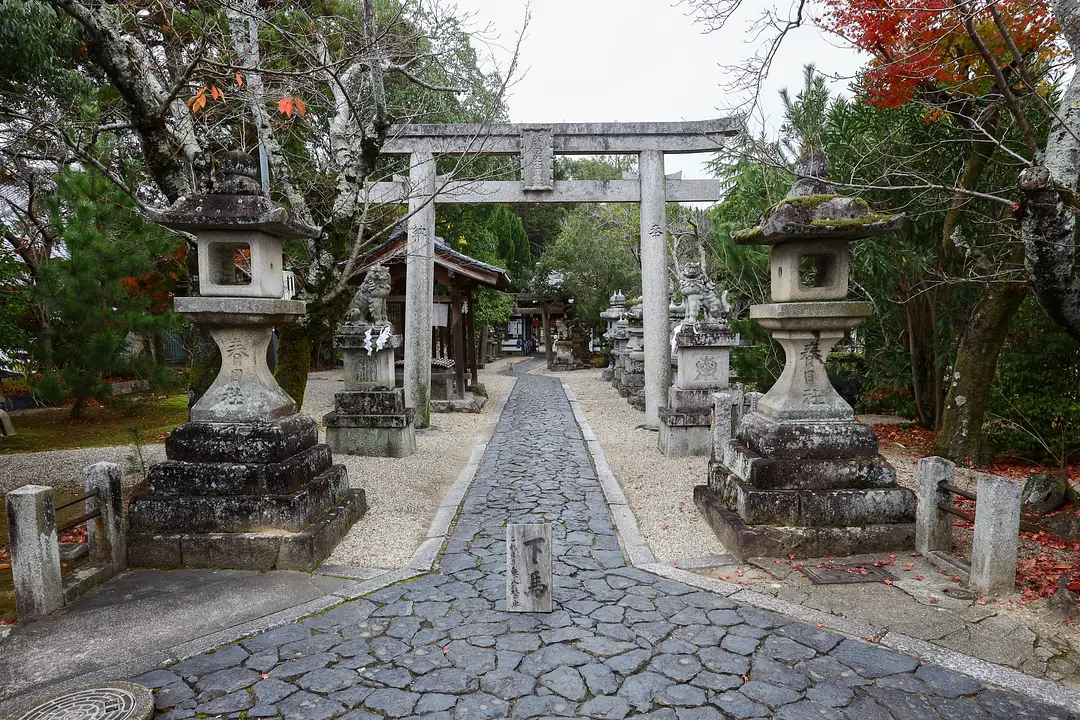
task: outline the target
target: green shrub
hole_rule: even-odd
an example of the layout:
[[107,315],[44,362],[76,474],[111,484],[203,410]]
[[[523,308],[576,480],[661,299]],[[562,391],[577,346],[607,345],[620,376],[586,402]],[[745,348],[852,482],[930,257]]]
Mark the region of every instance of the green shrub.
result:
[[1017,313],[1000,354],[987,420],[984,431],[988,440],[997,452],[1015,454],[1030,459],[1062,465],[1071,457],[1080,456],[1080,344],[1056,326],[1030,297]]
[[68,391],[64,386],[58,374],[54,372],[47,372],[32,386],[32,393],[36,402],[41,405],[52,406],[63,404],[66,400],[68,396]]

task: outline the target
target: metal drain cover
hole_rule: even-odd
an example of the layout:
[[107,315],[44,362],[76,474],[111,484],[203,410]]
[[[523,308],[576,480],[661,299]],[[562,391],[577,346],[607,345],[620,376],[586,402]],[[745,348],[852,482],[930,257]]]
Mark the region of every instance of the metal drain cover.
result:
[[107,685],[91,687],[55,695],[35,705],[16,717],[20,720],[150,720],[154,713],[153,694],[144,687],[129,683],[118,682]]
[[865,583],[882,582],[886,580],[895,580],[895,577],[885,570],[872,564],[831,564],[824,567],[810,566],[801,566],[800,571],[807,575],[814,585],[832,584]]
[[955,586],[951,586],[942,590],[942,593],[952,598],[962,600],[972,600],[976,598],[975,594],[967,590]]

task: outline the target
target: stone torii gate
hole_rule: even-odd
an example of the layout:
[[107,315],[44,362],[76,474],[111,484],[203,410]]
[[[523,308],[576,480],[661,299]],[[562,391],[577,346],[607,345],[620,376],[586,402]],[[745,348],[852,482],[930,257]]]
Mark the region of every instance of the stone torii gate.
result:
[[[372,184],[368,198],[375,203],[409,202],[406,297],[404,383],[406,404],[415,408],[417,427],[428,426],[430,409],[431,301],[434,289],[435,203],[639,202],[645,351],[646,427],[659,428],[659,407],[664,403],[670,379],[666,202],[716,202],[722,186],[719,180],[688,180],[664,175],[664,153],[715,152],[723,147],[724,140],[740,133],[742,124],[736,117],[693,122],[458,125],[394,125],[382,150],[384,154],[410,156],[409,179]],[[637,154],[639,178],[607,181],[554,180],[554,155]],[[440,155],[518,155],[523,179],[506,181],[446,180],[436,178],[436,157]]]

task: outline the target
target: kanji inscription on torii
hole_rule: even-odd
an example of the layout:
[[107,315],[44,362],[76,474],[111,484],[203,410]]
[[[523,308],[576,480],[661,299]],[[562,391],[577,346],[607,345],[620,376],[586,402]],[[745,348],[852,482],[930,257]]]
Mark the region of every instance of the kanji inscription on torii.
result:
[[527,191],[549,191],[554,189],[554,152],[553,147],[554,139],[552,127],[524,126],[521,131],[521,160],[522,188]]
[[552,569],[552,559],[551,524],[508,524],[506,533],[507,543],[507,557],[506,580],[507,593],[506,610],[510,612],[552,612],[554,583]]

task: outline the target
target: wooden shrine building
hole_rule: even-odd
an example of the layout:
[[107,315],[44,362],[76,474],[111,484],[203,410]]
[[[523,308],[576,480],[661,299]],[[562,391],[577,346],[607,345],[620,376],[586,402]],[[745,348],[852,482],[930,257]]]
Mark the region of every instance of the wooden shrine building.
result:
[[[449,356],[453,361],[453,376],[457,398],[464,399],[467,382],[474,385],[478,383],[478,346],[475,322],[474,293],[478,287],[485,286],[505,291],[511,283],[505,269],[475,259],[454,249],[442,238],[435,237],[434,280],[437,293],[440,287],[448,288],[450,294],[432,294],[432,358],[434,364],[445,354],[439,350],[449,348]],[[391,278],[391,294],[388,299],[388,314],[396,334],[403,334],[405,325],[407,271],[406,250],[408,243],[408,233],[402,228],[386,241],[361,256],[356,263],[357,269],[349,280],[351,285],[360,285],[369,266],[382,262],[389,269]],[[404,348],[398,348],[398,360],[402,359]]]

